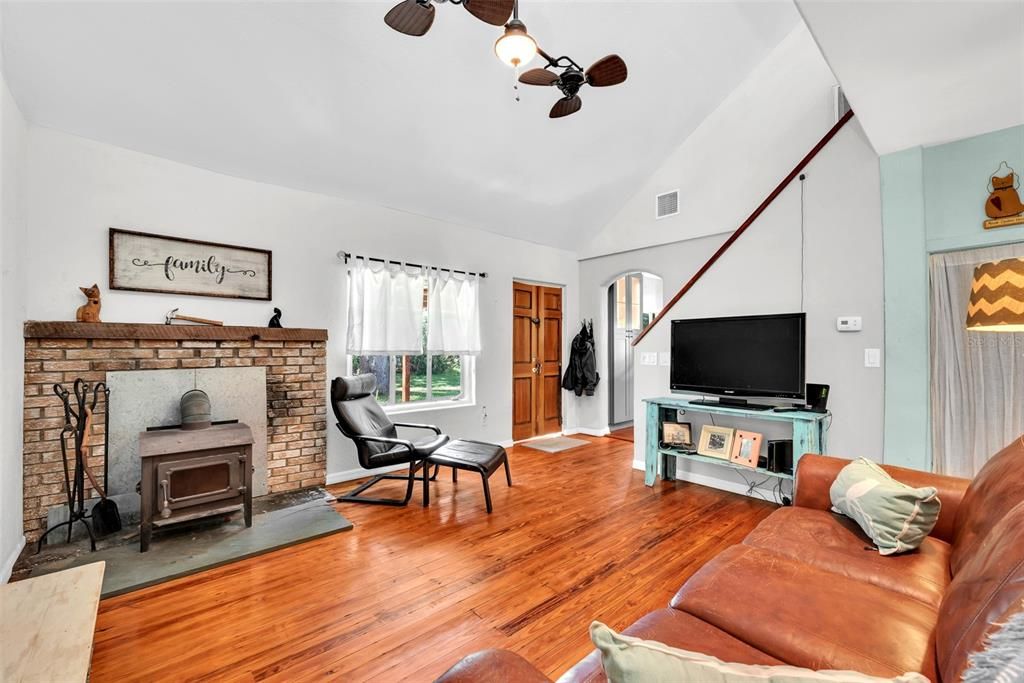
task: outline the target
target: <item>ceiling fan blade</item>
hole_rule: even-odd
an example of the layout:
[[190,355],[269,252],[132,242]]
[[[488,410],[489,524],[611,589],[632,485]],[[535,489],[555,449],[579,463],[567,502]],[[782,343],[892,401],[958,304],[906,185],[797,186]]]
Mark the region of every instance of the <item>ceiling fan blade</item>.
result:
[[627,79],[627,68],[625,62],[617,55],[609,55],[599,60],[589,67],[585,73],[589,84],[596,87],[601,87],[612,86],[621,83]]
[[521,74],[518,81],[524,84],[543,86],[551,86],[559,80],[559,76],[556,74],[543,68],[534,68]]
[[417,0],[404,0],[389,11],[385,17],[385,23],[393,29],[404,34],[414,36],[421,36],[427,33],[434,21],[435,9],[433,5],[428,2],[421,3]]
[[558,118],[570,115],[580,110],[582,105],[581,98],[577,95],[570,98],[563,98],[557,101],[549,113],[549,118]]
[[514,0],[464,0],[463,5],[469,12],[479,19],[489,24],[497,26],[503,26],[509,19],[513,12]]

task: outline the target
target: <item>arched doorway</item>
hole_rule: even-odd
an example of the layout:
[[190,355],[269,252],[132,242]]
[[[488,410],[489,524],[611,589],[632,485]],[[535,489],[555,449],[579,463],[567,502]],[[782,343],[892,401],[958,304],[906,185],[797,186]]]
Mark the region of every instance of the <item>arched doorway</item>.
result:
[[621,274],[608,286],[608,329],[609,425],[611,429],[619,429],[631,425],[634,418],[634,376],[632,340],[652,322],[661,309],[663,302],[663,281],[659,276],[640,271],[634,271]]

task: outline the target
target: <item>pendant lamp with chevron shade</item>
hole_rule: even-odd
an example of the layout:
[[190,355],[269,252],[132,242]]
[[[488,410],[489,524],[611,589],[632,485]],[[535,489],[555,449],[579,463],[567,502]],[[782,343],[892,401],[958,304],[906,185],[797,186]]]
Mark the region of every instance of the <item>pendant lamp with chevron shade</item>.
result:
[[975,268],[967,314],[967,329],[975,331],[1016,332],[1024,332],[1024,258],[1011,258],[979,265]]

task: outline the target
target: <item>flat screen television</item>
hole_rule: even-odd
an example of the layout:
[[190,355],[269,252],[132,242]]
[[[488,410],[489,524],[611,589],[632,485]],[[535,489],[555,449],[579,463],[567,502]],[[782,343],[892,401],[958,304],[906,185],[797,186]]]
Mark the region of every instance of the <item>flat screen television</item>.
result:
[[734,397],[762,397],[803,399],[805,391],[805,313],[673,320],[671,331],[671,352],[670,383],[672,391],[717,395],[724,397],[715,403],[765,409],[772,406],[755,405]]

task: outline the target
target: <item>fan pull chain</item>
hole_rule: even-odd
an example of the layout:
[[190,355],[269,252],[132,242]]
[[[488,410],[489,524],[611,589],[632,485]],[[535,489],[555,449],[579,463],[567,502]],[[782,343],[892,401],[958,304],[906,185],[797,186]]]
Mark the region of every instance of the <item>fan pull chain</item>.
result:
[[514,101],[519,103],[520,99],[518,84],[519,83],[520,67],[519,63],[515,63],[513,73],[514,79],[513,84],[514,96]]

